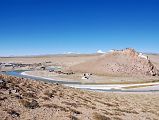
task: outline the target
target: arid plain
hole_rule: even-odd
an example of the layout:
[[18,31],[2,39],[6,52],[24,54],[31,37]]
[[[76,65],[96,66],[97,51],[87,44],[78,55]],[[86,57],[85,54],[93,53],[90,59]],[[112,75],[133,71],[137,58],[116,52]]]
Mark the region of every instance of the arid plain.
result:
[[[0,119],[5,120],[14,120],[21,119],[26,120],[30,119],[41,120],[55,119],[62,120],[126,120],[159,120],[159,93],[157,92],[101,92],[72,88],[63,85],[57,84],[53,84],[45,82],[36,81],[24,78],[14,77],[5,75],[4,71],[13,70],[32,70],[25,73],[41,77],[46,77],[51,78],[57,80],[72,81],[76,81],[81,82],[84,84],[118,84],[149,83],[153,83],[158,82],[159,78],[158,76],[159,62],[159,55],[155,54],[146,54],[148,57],[148,62],[144,59],[136,58],[137,55],[136,52],[131,49],[130,50],[122,52],[122,55],[114,53],[105,54],[95,54],[83,55],[79,54],[61,55],[33,56],[0,58],[0,63],[18,63],[22,67],[1,67],[2,72],[0,77],[1,81],[0,98]],[[108,74],[109,72],[105,74],[98,74],[102,67],[96,74],[95,68],[92,67],[91,72],[90,70],[91,75],[89,79],[82,79],[83,75],[84,74],[88,73],[90,69],[84,69],[87,68],[91,68],[92,63],[96,63],[96,61],[100,61],[104,63],[103,66],[107,65],[110,66],[113,62],[113,67],[114,74]],[[122,64],[117,64],[115,60],[110,62],[106,61],[119,55],[120,55],[120,60]],[[126,67],[121,67],[121,65],[126,65],[124,59],[129,62],[129,64],[134,69],[130,69]],[[141,73],[135,74],[136,70],[140,69]],[[123,68],[127,68],[125,74],[123,74]],[[129,75],[128,69],[131,73],[133,70],[134,74]],[[107,54],[110,59],[106,59]],[[139,66],[134,68],[134,64]],[[101,64],[97,65],[101,68]],[[52,69],[56,66],[56,70]],[[27,64],[24,66],[20,64]],[[116,73],[122,73],[117,75]],[[118,67],[122,69],[117,69]],[[128,61],[130,60],[134,62]]]

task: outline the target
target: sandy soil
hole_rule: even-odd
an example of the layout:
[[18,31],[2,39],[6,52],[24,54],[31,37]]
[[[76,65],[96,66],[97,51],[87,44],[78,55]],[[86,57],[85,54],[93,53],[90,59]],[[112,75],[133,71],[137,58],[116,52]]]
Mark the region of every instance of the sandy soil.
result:
[[[96,79],[92,80],[93,79],[85,80],[82,79],[78,80],[74,79],[76,78],[77,78],[77,75],[75,75],[75,78],[73,79],[71,79],[62,75],[61,75],[54,73],[48,74],[48,71],[26,71],[21,73],[22,75],[35,77],[47,79],[52,80],[70,82],[79,82],[83,84],[65,84],[65,86],[67,86],[75,88],[85,89],[100,90],[110,90],[114,89],[119,90],[132,90],[130,91],[137,90],[137,91],[144,90],[148,91],[153,90],[159,90],[159,81],[145,81],[144,79],[142,83],[141,80],[137,79],[134,81],[136,79],[132,78],[131,77],[132,82],[129,81],[125,82],[123,81],[121,82],[118,80],[119,78],[115,81],[115,79],[113,82],[112,78],[108,79],[102,79],[102,81],[97,77]],[[110,81],[106,83],[107,80],[109,80]],[[62,76],[64,77],[61,77]]]
[[[4,79],[6,84],[0,84],[0,120],[29,120],[27,119],[35,120],[47,120],[51,119],[64,120],[147,120],[159,120],[159,93],[114,93],[112,92],[108,93],[100,92],[102,93],[96,92],[86,91],[82,90],[65,87],[61,85],[56,84],[52,84],[41,82],[26,79],[22,79],[14,77],[9,77],[4,75],[0,75],[0,79]],[[10,90],[10,95],[9,93]]]
[[51,61],[53,65],[55,65],[66,66],[66,67],[81,63],[82,62],[84,62],[88,60],[93,59],[101,55],[99,54],[95,54],[81,55],[83,54],[79,55],[78,54],[76,55],[52,55],[42,56],[38,56],[22,57],[5,57],[7,58],[3,57],[3,59],[1,56],[0,61],[1,62],[16,63],[32,64],[37,63],[42,63],[49,62]]
[[[136,83],[151,82],[158,81],[159,79],[158,77],[149,77],[141,76],[143,77],[137,76],[130,77],[126,76],[112,75],[97,75],[93,74],[90,78],[89,80],[81,80],[83,73],[80,73],[76,72],[76,74],[70,75],[59,75],[45,71],[34,71],[29,73],[29,74],[44,77],[48,77],[59,80],[69,80],[73,81],[76,80],[85,83],[102,83],[100,84],[109,83],[115,83],[113,84],[122,83]],[[0,62],[9,62],[29,64],[40,63],[44,63],[49,62],[51,61],[50,65],[58,65],[63,67],[63,70],[67,70],[69,67],[84,63],[91,60],[99,58],[104,55],[102,54],[90,54],[88,55],[57,55],[39,56],[21,57],[16,57],[4,58],[0,58]],[[159,68],[159,55],[155,54],[148,54],[149,58],[158,70]],[[7,68],[3,70],[13,70]],[[19,68],[22,69],[28,69],[28,67],[24,68]]]
[[130,77],[124,76],[126,77],[118,76],[102,76],[93,74],[89,79],[80,79],[83,77],[83,73],[77,73],[70,75],[54,73],[55,72],[50,72],[47,70],[37,70],[33,71],[28,71],[24,72],[28,75],[30,75],[40,77],[44,77],[56,80],[70,81],[75,82],[80,82],[84,84],[133,84],[142,83],[155,82],[159,82],[159,78],[157,77]]
[[[32,80],[6,76],[4,75],[0,75],[0,120],[49,120],[53,119],[62,120],[147,120],[159,120],[159,92],[143,93],[137,93],[103,92],[99,92],[87,91],[68,87],[57,84],[53,84],[35,81]],[[102,54],[94,54],[92,55],[59,55],[23,57],[0,58],[0,62],[4,62],[32,64],[37,63],[43,63],[51,61],[51,65],[57,65],[61,66],[65,69],[72,66],[86,62],[93,59],[97,59]],[[34,71],[28,74],[34,75],[53,78],[59,80],[75,80],[80,81],[86,83],[124,83],[132,83],[153,82],[158,80],[158,79],[131,77],[107,76],[101,76],[93,74],[89,80],[80,80],[84,73],[78,73],[71,75],[61,75],[55,74],[51,72],[45,71]],[[151,54],[150,53],[149,58],[158,70],[159,68],[159,55]],[[5,79],[5,84],[3,83],[1,79]]]
[[[36,63],[43,63],[49,61],[51,61],[54,65],[69,66],[75,65],[92,59],[96,59],[100,56],[102,56],[102,54],[88,54],[86,55],[52,55],[42,56],[38,56],[22,57],[0,57],[0,62],[17,63],[31,64]],[[157,68],[158,70],[159,68],[159,55],[157,54],[148,54],[149,58],[152,62]]]

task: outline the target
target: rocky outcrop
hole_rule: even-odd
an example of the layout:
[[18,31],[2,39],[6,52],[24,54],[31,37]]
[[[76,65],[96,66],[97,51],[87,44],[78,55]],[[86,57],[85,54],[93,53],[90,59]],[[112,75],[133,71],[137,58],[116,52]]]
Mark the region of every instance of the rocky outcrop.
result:
[[159,72],[155,66],[153,65],[151,61],[147,56],[137,52],[133,49],[129,48],[121,50],[116,50],[110,51],[110,52],[100,56],[99,58],[88,61],[74,66],[70,67],[71,70],[78,72],[87,72],[96,74],[107,75],[119,75],[138,76],[138,75],[145,76],[159,76]]

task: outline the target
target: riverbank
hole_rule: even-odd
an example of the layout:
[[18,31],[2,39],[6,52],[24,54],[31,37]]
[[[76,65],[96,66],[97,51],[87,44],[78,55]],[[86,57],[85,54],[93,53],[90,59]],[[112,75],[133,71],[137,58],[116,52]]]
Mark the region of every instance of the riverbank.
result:
[[80,81],[66,79],[59,78],[58,75],[54,75],[50,77],[48,77],[41,75],[39,75],[29,74],[34,71],[23,71],[25,72],[21,72],[20,74],[26,76],[35,77],[39,78],[46,79],[54,81],[68,82],[75,82],[73,83],[78,82]]
[[[125,91],[123,90],[127,91],[125,90],[134,91],[132,90],[136,91],[140,91],[144,90],[149,91],[153,90],[154,91],[159,91],[159,82],[151,82],[149,83],[132,84],[67,84],[66,86],[72,87],[75,88],[85,89],[96,90],[122,90]],[[54,75],[53,77],[57,76],[56,77],[56,79],[54,79],[47,77],[42,77],[41,75],[39,76],[31,74],[28,73],[32,73],[32,71],[26,71],[28,72],[23,72],[20,74],[34,77],[36,77],[52,80],[69,82],[73,82],[74,81],[75,83],[75,80],[68,80],[67,78],[67,81],[65,80],[60,80],[61,78],[59,77],[58,79],[57,75]]]
[[[0,97],[0,120],[10,119],[23,120],[31,119],[46,120],[50,119],[67,120],[77,119],[78,120],[85,120],[89,119],[94,120],[100,120],[102,119],[113,120],[144,119],[151,119],[149,120],[159,119],[159,93],[126,93],[116,92],[118,93],[110,92],[96,92],[66,87],[62,85],[56,84],[46,83],[39,81],[35,81],[23,78],[24,79],[20,78],[3,75],[0,75],[0,79],[3,79],[5,83],[1,87],[0,92],[1,96]],[[11,88],[11,94],[8,93]]]
[[[68,81],[73,81],[80,82],[84,84],[139,84],[146,83],[159,82],[159,77],[132,77],[124,76],[126,77],[120,76],[113,76],[107,75],[109,76],[101,75],[96,75],[94,74],[89,77],[89,79],[82,79],[83,75],[83,73],[77,73],[77,72],[74,74],[69,75],[65,74],[61,74],[53,72],[49,72],[48,70],[32,70],[34,71],[29,71],[25,72],[26,74],[36,76],[48,78],[59,80]],[[66,70],[62,69],[63,70],[65,71]]]

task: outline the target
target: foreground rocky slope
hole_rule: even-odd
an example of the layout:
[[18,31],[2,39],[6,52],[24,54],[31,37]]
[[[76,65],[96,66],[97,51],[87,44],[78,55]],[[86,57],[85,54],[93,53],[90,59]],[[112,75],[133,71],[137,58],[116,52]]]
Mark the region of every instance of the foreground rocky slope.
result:
[[42,82],[34,81],[22,78],[18,78],[4,75],[0,75],[0,120],[55,120],[53,119],[62,120],[117,120],[121,120],[125,119],[126,120],[131,119],[140,120],[147,119],[151,120],[155,120],[159,119],[159,93],[140,93],[136,94],[130,93],[103,93],[93,92],[76,89],[65,87],[61,85],[55,84],[51,84]]
[[106,54],[104,54],[96,59],[93,59],[89,61],[81,63],[77,65],[70,67],[71,70],[78,72],[85,72],[98,74],[105,75],[114,75],[133,76],[159,76],[159,70],[154,66],[149,58],[141,53],[136,52],[134,49],[133,49],[127,48],[129,49],[119,50],[114,50]]

